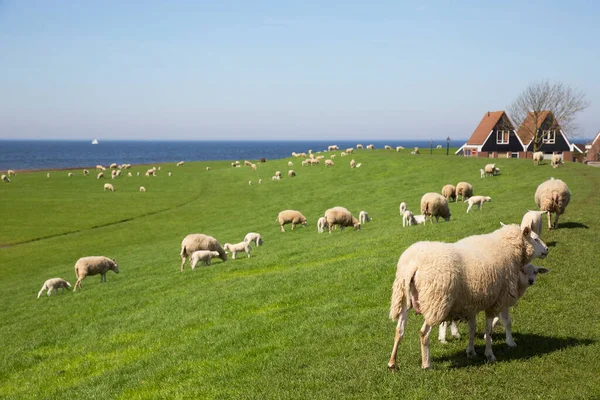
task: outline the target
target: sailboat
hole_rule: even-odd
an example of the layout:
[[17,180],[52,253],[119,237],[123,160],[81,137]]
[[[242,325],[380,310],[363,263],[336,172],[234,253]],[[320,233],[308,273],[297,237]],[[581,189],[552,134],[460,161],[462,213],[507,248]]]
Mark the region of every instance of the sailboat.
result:
[[94,145],[98,144],[98,141],[95,137],[92,142],[93,146]]

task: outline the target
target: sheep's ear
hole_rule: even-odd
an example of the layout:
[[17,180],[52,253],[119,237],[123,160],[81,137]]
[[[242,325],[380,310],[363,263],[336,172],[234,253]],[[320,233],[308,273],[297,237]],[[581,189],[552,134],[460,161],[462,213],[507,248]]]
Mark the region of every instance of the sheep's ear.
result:
[[538,273],[543,274],[550,272],[551,271],[547,268],[541,267],[540,266],[537,270]]
[[522,231],[524,237],[525,236],[530,236],[531,232],[531,230],[529,226],[525,226]]

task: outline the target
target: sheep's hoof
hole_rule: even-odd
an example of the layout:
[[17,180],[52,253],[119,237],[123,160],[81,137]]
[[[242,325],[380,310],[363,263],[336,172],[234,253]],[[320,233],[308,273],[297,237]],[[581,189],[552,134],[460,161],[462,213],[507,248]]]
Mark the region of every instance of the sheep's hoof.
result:
[[467,350],[467,358],[473,358],[477,357],[477,355],[475,351],[473,350],[471,351]]
[[517,344],[513,341],[508,341],[505,343],[509,346],[507,347],[513,348],[517,347]]
[[441,342],[439,343],[446,344],[448,343],[447,340],[443,339],[444,340],[440,339],[439,341]]
[[487,356],[487,361],[491,363],[496,362],[496,359],[494,355],[492,354],[491,354]]
[[458,334],[452,334],[452,335],[454,338],[459,339],[461,337],[460,333],[456,333]]
[[433,369],[430,365],[428,366],[422,366],[422,369],[425,371],[432,371]]
[[396,364],[388,364],[387,368],[389,372],[396,372],[397,370]]

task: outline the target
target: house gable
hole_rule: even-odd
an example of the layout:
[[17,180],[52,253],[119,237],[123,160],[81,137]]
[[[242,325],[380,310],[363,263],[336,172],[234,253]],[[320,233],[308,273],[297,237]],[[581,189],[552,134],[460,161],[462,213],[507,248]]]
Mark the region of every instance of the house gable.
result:
[[479,146],[483,145],[490,135],[491,132],[501,119],[506,115],[504,111],[496,111],[494,112],[487,112],[483,117],[479,124],[471,136],[468,140],[466,144],[472,146]]
[[[539,125],[539,131],[542,132],[548,131],[550,133],[550,137],[542,139],[542,143],[538,150],[550,155],[555,152],[559,152],[572,151],[572,145],[562,131],[558,123],[550,111],[545,112],[545,117]],[[527,151],[533,151],[534,147],[532,136],[527,147]]]
[[481,150],[487,152],[523,152],[524,147],[516,133],[513,124],[505,113],[502,114],[483,144]]

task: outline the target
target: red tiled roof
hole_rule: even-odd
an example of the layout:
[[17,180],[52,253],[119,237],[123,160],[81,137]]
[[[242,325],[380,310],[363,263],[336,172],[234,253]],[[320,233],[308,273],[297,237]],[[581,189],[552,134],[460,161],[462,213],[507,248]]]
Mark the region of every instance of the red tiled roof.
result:
[[535,117],[533,112],[529,112],[526,118],[518,129],[517,134],[521,140],[525,144],[529,144],[533,138],[534,134],[541,126],[548,117],[548,116],[552,115],[552,111],[544,110],[538,113],[537,120],[537,126],[534,130],[534,123]]
[[482,145],[494,127],[498,122],[501,118],[505,111],[495,111],[493,112],[487,112],[484,116],[479,124],[467,142],[467,145]]

